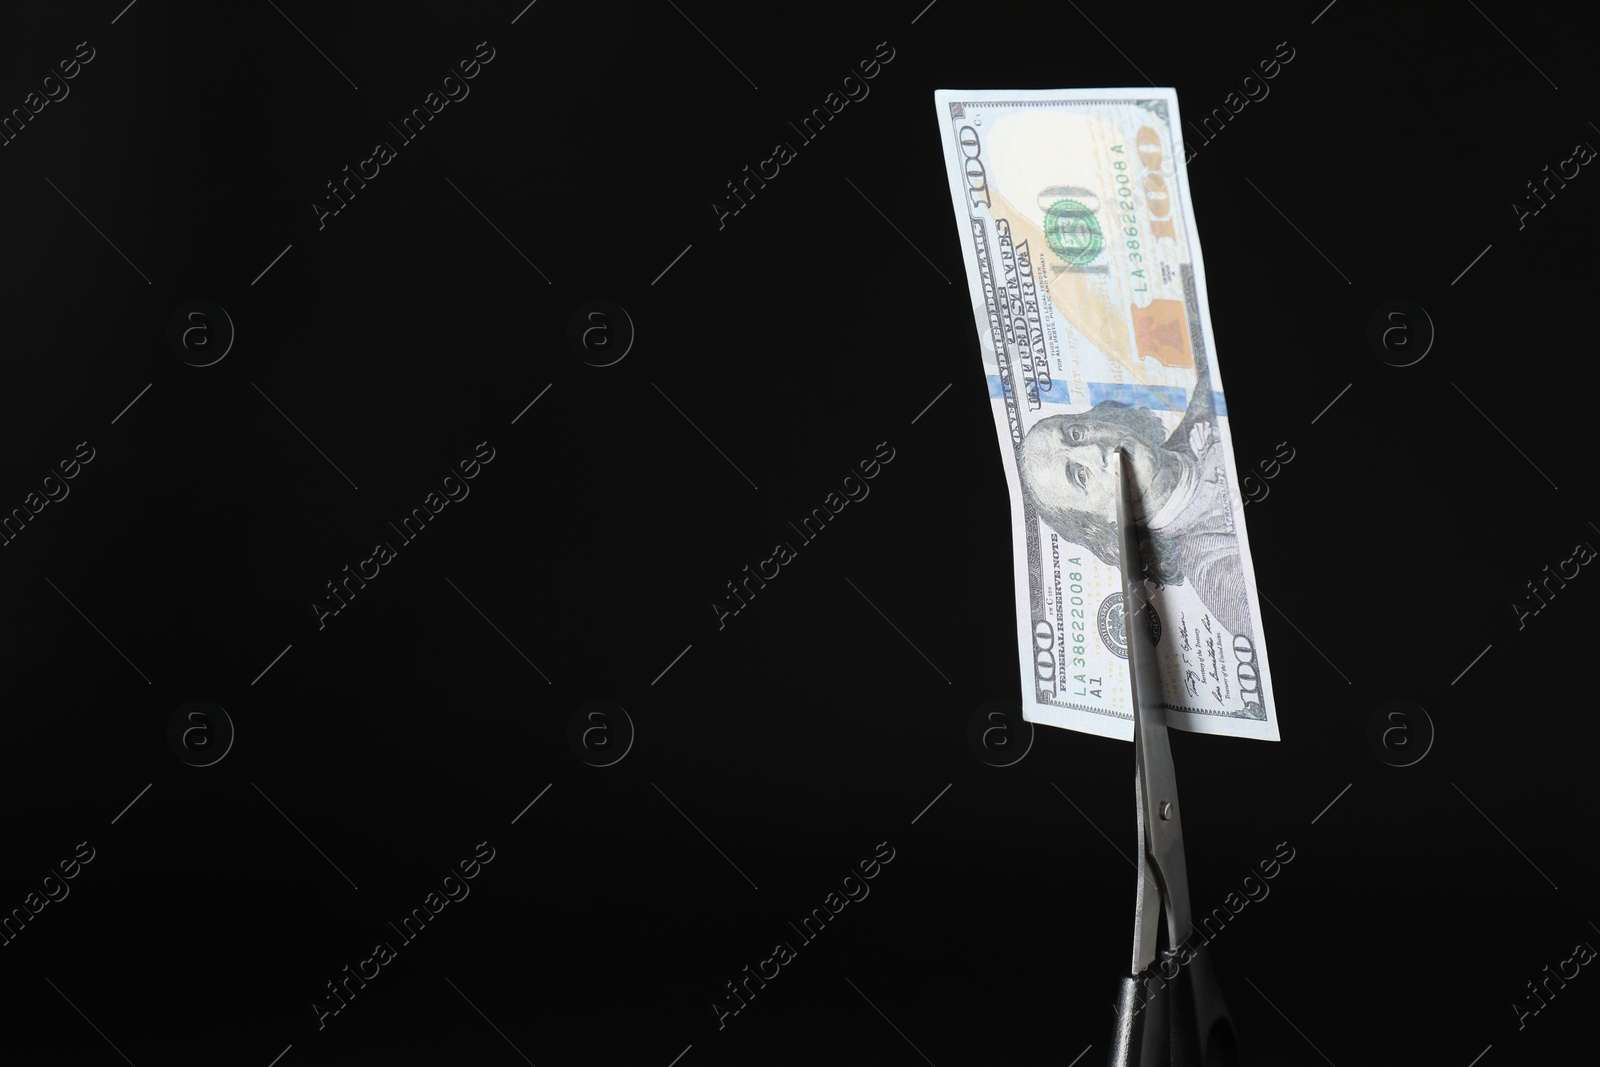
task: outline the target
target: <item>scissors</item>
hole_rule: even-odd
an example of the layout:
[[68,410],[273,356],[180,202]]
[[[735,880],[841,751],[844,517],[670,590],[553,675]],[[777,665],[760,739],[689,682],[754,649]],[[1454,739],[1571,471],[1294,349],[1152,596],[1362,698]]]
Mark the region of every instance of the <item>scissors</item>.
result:
[[[1236,1037],[1209,958],[1188,944],[1192,927],[1179,803],[1154,641],[1146,623],[1148,598],[1143,591],[1143,563],[1135,530],[1132,464],[1126,451],[1120,451],[1117,515],[1131,699],[1134,710],[1135,779],[1140,866],[1136,903],[1131,974],[1121,979],[1111,1067],[1239,1067]],[[1165,912],[1168,947],[1158,954],[1159,916]]]

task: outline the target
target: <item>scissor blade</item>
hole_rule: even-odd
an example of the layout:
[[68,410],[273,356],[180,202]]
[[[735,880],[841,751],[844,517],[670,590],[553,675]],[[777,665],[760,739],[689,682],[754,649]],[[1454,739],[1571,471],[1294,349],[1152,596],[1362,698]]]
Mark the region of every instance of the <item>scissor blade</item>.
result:
[[1139,499],[1135,485],[1132,464],[1126,452],[1121,451],[1117,506],[1119,552],[1123,597],[1124,628],[1128,647],[1131,690],[1136,718],[1146,737],[1153,740],[1158,732],[1164,737],[1166,726],[1158,667],[1149,624],[1149,598],[1145,591],[1136,504]]
[[[1145,862],[1139,894],[1135,955],[1140,959],[1145,942],[1150,942],[1149,959],[1154,960],[1155,913],[1165,899],[1170,947],[1174,947],[1189,935],[1190,914],[1179,805],[1154,641],[1149,626],[1143,564],[1136,523],[1132,464],[1127,452],[1120,452],[1117,508],[1119,553],[1123,590],[1124,628],[1128,647],[1130,690],[1135,719],[1136,781],[1139,791],[1140,844]],[[1151,867],[1161,893],[1151,894],[1144,883],[1151,877]]]
[[1161,890],[1155,876],[1154,868],[1147,851],[1142,776],[1139,772],[1136,759],[1135,783],[1139,857],[1132,959],[1130,974],[1138,976],[1155,963],[1158,940],[1159,920],[1162,913]]

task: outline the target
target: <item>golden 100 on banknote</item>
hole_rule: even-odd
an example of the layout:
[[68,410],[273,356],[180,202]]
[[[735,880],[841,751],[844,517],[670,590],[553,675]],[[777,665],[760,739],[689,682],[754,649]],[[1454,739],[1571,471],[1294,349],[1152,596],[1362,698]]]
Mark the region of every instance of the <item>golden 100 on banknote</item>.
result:
[[[1227,411],[1207,306],[1205,277],[1184,166],[1176,94],[1168,88],[1064,90],[938,90],[935,100],[982,358],[1012,505],[1013,563],[1024,714],[1030,721],[1130,740],[1133,728],[1126,667],[1128,625],[1148,627],[1160,658],[1163,700],[1173,726],[1199,732],[1274,741],[1279,734]],[[1116,522],[1119,451],[1132,460],[1150,605],[1137,619],[1124,612]]]

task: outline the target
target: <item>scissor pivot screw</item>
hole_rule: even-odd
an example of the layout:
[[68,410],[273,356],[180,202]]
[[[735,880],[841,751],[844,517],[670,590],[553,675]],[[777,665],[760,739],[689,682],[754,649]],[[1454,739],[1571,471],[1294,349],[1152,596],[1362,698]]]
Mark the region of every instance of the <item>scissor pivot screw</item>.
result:
[[1171,802],[1164,801],[1161,805],[1159,813],[1161,819],[1168,820],[1171,818],[1171,811],[1172,807]]

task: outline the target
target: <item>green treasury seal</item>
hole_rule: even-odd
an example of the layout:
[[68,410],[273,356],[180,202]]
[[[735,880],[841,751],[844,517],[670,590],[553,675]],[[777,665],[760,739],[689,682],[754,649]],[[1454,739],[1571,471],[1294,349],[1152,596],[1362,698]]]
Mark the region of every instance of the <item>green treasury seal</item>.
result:
[[1047,244],[1063,261],[1074,266],[1084,266],[1097,258],[1104,245],[1102,233],[1094,215],[1079,201],[1064,198],[1054,202],[1047,211],[1044,219],[1043,230]]
[[[1128,659],[1128,645],[1123,593],[1117,592],[1109,595],[1101,603],[1097,612],[1097,628],[1103,644],[1116,656],[1124,659]],[[1147,603],[1145,607],[1146,624],[1150,633],[1152,644],[1158,644],[1162,633],[1160,620],[1153,606]]]

